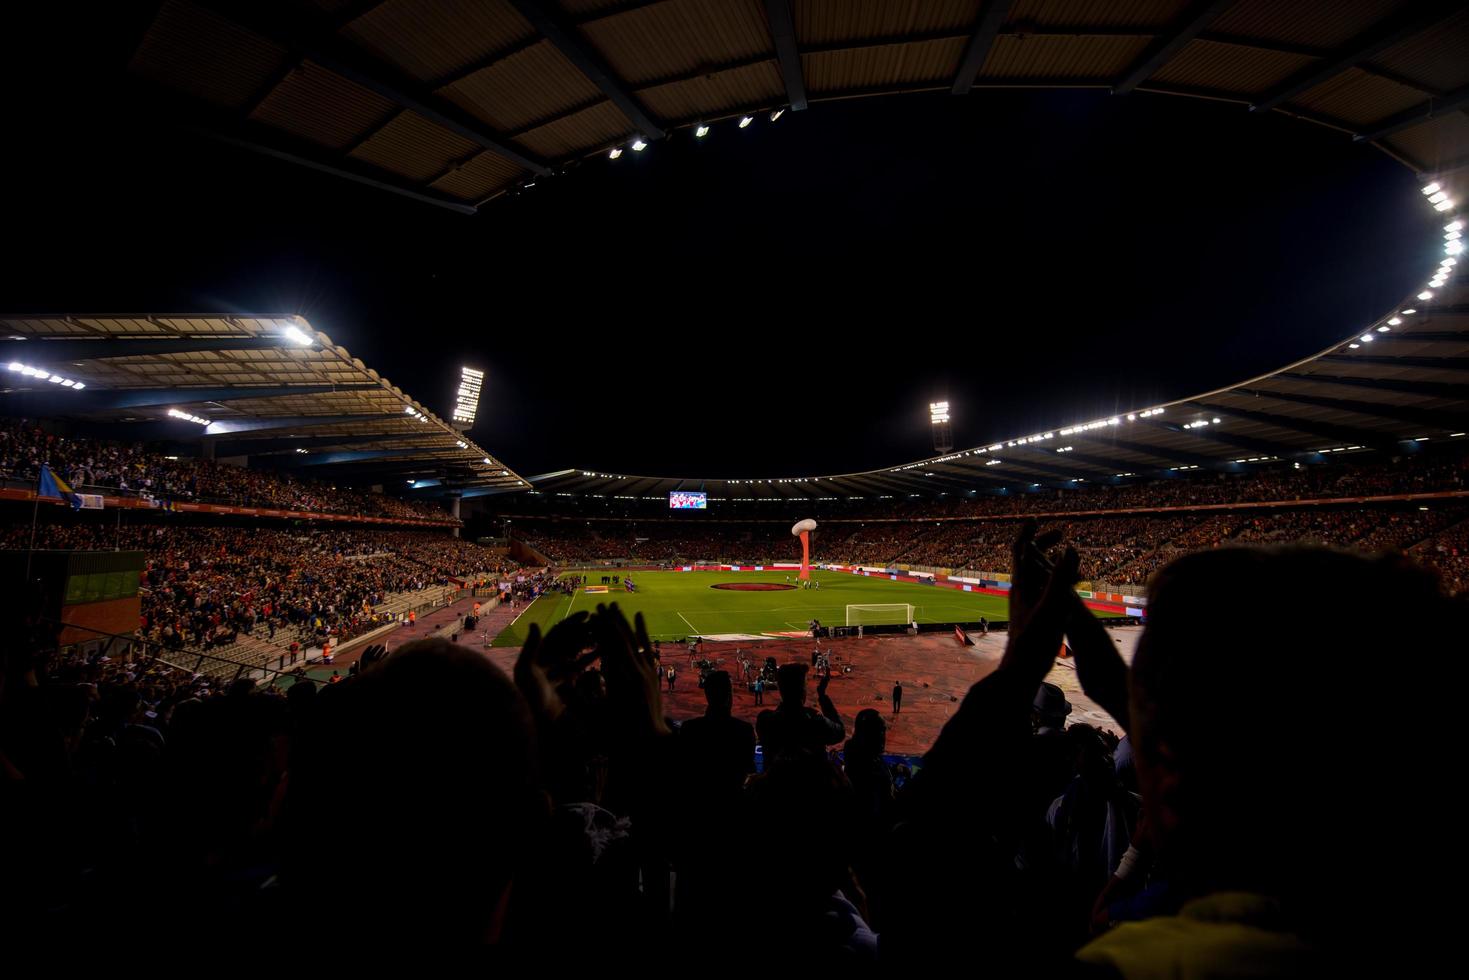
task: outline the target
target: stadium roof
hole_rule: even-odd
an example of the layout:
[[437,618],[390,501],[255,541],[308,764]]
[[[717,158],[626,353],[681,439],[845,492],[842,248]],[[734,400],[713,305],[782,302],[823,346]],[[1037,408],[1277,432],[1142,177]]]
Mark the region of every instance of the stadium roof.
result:
[[1420,449],[1422,442],[1469,440],[1469,279],[1460,275],[1426,301],[1412,300],[1335,346],[1273,372],[1231,386],[1162,405],[1143,406],[1101,419],[1058,419],[1055,429],[1015,435],[985,445],[882,469],[810,477],[730,479],[661,478],[575,469],[531,477],[535,492],[627,498],[661,497],[674,490],[703,491],[718,499],[876,498],[1072,486],[1204,469],[1241,471],[1282,460],[1321,461],[1336,454],[1377,450],[1400,454]]
[[220,0],[164,0],[131,55],[130,74],[164,116],[229,143],[466,213],[529,180],[549,177],[589,156],[725,118],[833,100],[894,93],[1040,87],[1164,93],[1282,112],[1372,144],[1418,172],[1451,173],[1469,161],[1469,9],[1456,0],[1342,0],[1308,4],[1267,0],[614,0],[482,0],[473,4],[423,0],[301,0],[295,4]]
[[481,487],[514,488],[526,485],[517,473],[297,316],[112,317],[38,316],[0,318],[0,365],[0,406],[6,414],[120,424],[135,438],[203,440],[212,444],[215,457],[252,456],[314,476],[347,482],[427,485],[449,477]]

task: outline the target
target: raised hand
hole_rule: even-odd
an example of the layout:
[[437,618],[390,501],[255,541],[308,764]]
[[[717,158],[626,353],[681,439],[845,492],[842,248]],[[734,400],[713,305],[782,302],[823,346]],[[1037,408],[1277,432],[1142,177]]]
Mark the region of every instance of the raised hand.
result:
[[636,614],[634,626],[630,626],[616,602],[609,605],[598,605],[593,627],[608,693],[609,706],[619,730],[616,735],[629,739],[669,735],[662,711],[659,678],[653,655],[653,648],[647,634],[645,621],[641,613]]

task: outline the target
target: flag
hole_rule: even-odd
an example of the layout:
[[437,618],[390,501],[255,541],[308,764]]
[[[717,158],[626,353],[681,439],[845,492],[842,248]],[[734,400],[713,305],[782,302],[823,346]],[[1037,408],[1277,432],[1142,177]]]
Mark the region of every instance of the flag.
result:
[[41,464],[39,482],[37,493],[39,497],[59,498],[69,504],[74,511],[82,508],[82,500],[62,478],[54,474],[48,464]]
[[975,645],[974,642],[960,626],[956,625],[954,631],[956,640],[960,645],[969,646]]

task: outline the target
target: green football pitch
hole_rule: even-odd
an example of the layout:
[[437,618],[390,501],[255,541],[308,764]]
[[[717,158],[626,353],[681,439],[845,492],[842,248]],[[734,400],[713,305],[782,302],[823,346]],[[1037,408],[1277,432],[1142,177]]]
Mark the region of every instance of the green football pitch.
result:
[[[573,612],[595,610],[596,604],[616,601],[629,617],[642,611],[651,637],[665,641],[694,635],[787,633],[806,630],[812,618],[827,626],[846,625],[848,604],[912,604],[918,623],[996,621],[1008,618],[1006,598],[846,573],[813,571],[813,580],[820,580],[820,588],[767,591],[735,591],[713,588],[721,584],[787,583],[788,572],[632,572],[637,592],[627,593],[620,584],[604,594],[546,595],[537,600],[493,642],[495,646],[520,646],[531,624],[539,623],[543,632]],[[885,613],[865,612],[866,622],[902,623],[903,610]],[[591,580],[599,582],[602,573],[595,573]]]

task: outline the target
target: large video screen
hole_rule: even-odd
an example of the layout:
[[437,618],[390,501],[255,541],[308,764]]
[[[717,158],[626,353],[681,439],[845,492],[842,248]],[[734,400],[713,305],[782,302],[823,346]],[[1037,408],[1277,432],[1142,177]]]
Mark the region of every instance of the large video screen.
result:
[[707,495],[703,492],[669,492],[669,505],[671,509],[707,509]]

